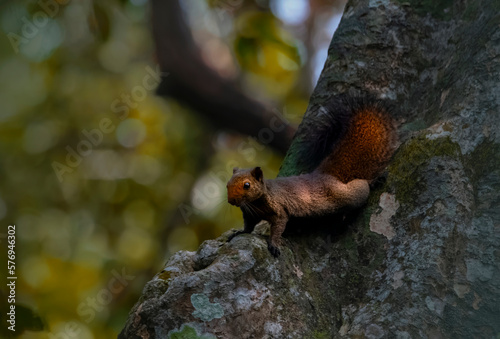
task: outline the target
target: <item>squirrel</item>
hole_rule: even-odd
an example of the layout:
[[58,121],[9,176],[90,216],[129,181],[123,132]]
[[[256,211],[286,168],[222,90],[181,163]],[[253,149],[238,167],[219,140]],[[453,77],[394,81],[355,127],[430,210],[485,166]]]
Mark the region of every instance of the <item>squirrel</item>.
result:
[[387,106],[378,100],[364,97],[355,98],[342,95],[330,101],[320,112],[325,115],[318,117],[321,123],[308,126],[305,135],[310,136],[299,155],[299,159],[314,168],[311,172],[299,175],[265,180],[261,168],[245,169],[234,168],[232,176],[227,184],[228,203],[241,208],[244,221],[244,229],[234,233],[228,238],[228,242],[237,235],[252,232],[257,223],[264,220],[270,223],[270,236],[267,242],[270,253],[277,258],[280,254],[279,246],[282,234],[289,219],[293,217],[319,217],[352,210],[363,206],[368,198],[372,182],[380,176],[393,154],[397,140],[397,132]]

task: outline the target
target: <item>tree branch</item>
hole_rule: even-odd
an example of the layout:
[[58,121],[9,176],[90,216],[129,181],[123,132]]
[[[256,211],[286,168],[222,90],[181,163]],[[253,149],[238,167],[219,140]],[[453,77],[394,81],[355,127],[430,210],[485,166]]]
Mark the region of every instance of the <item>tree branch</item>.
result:
[[[256,137],[265,129],[276,125],[276,114],[260,103],[250,98],[237,88],[237,84],[221,77],[203,61],[189,29],[184,19],[178,0],[152,0],[152,13],[153,35],[156,46],[157,57],[162,71],[170,73],[167,77],[163,78],[158,90],[158,94],[173,98],[197,111],[209,120],[214,126],[234,131]],[[287,124],[274,128],[272,140],[260,140],[282,153],[286,153],[295,131],[291,125]]]

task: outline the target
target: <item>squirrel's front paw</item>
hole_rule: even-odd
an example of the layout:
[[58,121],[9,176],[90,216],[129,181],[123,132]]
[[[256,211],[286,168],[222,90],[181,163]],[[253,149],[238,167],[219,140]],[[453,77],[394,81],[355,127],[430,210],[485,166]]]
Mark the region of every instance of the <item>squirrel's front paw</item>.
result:
[[271,254],[276,258],[280,256],[280,252],[279,248],[273,245],[269,242],[268,243],[268,249]]

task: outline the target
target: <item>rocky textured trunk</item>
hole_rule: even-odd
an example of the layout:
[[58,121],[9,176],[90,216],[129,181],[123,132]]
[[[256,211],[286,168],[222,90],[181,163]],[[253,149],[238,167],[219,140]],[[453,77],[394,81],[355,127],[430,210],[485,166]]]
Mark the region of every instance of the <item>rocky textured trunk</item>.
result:
[[162,272],[146,285],[143,295],[131,312],[120,338],[339,338],[343,337],[378,338],[497,338],[500,333],[500,14],[500,1],[418,1],[358,0],[348,2],[341,24],[331,43],[328,59],[305,116],[282,167],[281,175],[296,174],[310,168],[297,157],[302,148],[307,146],[306,126],[320,119],[319,108],[330,96],[347,91],[368,92],[395,102],[394,116],[400,123],[401,144],[389,167],[387,180],[383,186],[372,192],[368,204],[349,223],[347,231],[335,235],[322,230],[290,234],[284,238],[280,259],[275,259],[268,253],[264,236],[243,235],[226,244],[227,234],[202,244],[197,252],[179,252],[171,258]]

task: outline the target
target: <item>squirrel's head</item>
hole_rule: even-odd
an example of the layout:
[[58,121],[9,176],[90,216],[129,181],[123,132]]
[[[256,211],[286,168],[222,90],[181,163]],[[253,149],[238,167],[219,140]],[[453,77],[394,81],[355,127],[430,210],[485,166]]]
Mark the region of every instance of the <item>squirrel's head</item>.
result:
[[253,201],[264,195],[265,189],[263,173],[260,167],[256,167],[252,169],[240,169],[236,167],[233,170],[233,174],[227,185],[228,202],[233,205],[240,206],[244,203]]

